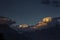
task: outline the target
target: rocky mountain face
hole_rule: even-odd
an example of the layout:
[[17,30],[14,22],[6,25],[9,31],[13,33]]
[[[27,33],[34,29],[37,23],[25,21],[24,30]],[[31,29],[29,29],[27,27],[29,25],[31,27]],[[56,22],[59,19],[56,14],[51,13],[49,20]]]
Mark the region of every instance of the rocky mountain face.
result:
[[[6,40],[60,40],[60,26],[58,25],[54,26],[53,28],[53,26],[48,28],[45,28],[41,30],[30,31],[29,33],[29,31],[20,33],[17,31],[10,28],[9,28],[7,32],[5,32],[4,37]],[[24,29],[23,28],[23,30],[24,30]]]

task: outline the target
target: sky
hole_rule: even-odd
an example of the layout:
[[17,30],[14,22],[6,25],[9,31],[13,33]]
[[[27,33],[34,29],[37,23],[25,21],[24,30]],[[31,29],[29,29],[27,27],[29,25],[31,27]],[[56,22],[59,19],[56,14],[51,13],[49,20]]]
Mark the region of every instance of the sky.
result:
[[4,16],[9,17],[15,20],[16,22],[16,24],[26,24],[33,25],[40,21],[41,19],[47,16],[55,17],[60,16],[60,7],[52,7],[50,4],[49,6],[47,5],[41,4],[41,0],[0,0],[0,16]]

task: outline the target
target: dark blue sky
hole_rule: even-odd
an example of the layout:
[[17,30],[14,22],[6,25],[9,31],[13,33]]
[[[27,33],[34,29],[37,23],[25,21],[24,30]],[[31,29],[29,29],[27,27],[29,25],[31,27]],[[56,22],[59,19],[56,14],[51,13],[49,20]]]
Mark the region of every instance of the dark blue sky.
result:
[[40,4],[41,0],[0,0],[0,16],[6,16],[16,20],[17,24],[20,24],[24,23],[29,24],[35,24],[40,20],[42,20],[40,19],[46,16],[52,16],[52,17],[56,16],[60,16],[60,7],[53,7]]

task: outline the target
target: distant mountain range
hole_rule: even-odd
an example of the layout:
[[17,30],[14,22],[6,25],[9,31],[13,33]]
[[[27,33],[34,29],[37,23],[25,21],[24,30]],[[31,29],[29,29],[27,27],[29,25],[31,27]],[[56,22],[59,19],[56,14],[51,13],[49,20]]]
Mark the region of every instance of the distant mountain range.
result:
[[[59,18],[55,18],[50,22],[47,23],[47,25],[44,25],[44,26],[40,26],[40,23],[37,23],[37,25],[29,26],[27,28],[19,28],[19,25],[15,26],[11,28],[10,25],[7,24],[0,24],[0,37],[2,33],[3,39],[5,39],[5,40],[60,40],[60,24],[59,24],[60,22],[57,20],[60,19],[60,17]],[[41,23],[44,24],[44,23]],[[38,26],[37,25],[38,25]],[[37,27],[38,27],[38,28]],[[36,29],[37,28],[37,29]],[[1,40],[1,39],[0,40]]]

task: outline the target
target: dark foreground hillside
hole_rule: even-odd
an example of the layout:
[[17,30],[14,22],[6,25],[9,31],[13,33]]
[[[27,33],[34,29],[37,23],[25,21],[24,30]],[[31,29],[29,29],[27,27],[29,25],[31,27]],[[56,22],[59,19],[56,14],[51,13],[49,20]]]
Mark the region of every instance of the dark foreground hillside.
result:
[[[2,26],[7,27],[9,28],[3,32],[5,33],[0,33],[1,35],[0,36],[1,36],[0,40],[60,40],[60,26],[56,25],[58,26],[47,28],[48,29],[37,30],[29,32],[24,32],[20,34],[21,33],[19,33],[15,30],[14,30],[7,25],[0,25],[0,27],[4,27]],[[0,31],[1,31],[1,30],[0,29]]]

